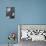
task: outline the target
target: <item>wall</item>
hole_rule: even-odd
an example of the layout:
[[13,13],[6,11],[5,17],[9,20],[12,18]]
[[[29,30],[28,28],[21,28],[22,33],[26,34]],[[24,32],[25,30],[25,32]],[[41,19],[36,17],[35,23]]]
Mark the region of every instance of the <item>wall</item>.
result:
[[[11,32],[16,32],[17,34],[17,30],[16,27],[17,29],[16,18],[14,19],[8,19],[6,16],[6,7],[16,7],[15,4],[16,6],[16,1],[14,0],[1,0],[0,3],[0,44],[3,44],[8,43],[8,34]],[[17,43],[17,38],[16,41]]]
[[19,24],[46,24],[46,0],[16,0],[16,13],[17,17],[19,17],[17,21],[18,21]]
[[[3,43],[8,43],[8,41],[7,37],[10,31],[11,33],[11,31],[14,32],[14,31],[17,32],[17,24],[46,24],[46,0],[1,0],[0,3],[0,44]],[[8,6],[12,6],[16,7],[16,10],[15,17],[16,15],[15,19],[8,19],[6,16],[6,7],[10,7]]]

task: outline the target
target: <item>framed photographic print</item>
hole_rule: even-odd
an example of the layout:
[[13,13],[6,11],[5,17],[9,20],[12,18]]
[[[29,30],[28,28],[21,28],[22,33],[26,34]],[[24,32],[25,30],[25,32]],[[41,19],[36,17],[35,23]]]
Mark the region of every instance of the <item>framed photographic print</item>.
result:
[[12,19],[15,18],[15,7],[6,7],[6,16],[7,16]]

